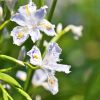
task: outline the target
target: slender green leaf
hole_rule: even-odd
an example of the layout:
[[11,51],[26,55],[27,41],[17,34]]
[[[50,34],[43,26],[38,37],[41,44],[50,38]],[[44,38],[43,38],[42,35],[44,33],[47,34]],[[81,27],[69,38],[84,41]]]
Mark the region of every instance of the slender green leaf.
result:
[[10,84],[11,85],[18,87],[22,88],[21,87],[21,86],[15,79],[8,75],[4,73],[0,73],[0,80],[4,81]]
[[[8,100],[11,99],[9,100],[14,100],[3,87],[0,83],[0,87],[3,93],[3,98],[4,100]],[[8,98],[9,98],[10,99],[8,99]]]
[[32,100],[30,96],[22,89],[17,87],[15,87],[16,90],[28,100]]

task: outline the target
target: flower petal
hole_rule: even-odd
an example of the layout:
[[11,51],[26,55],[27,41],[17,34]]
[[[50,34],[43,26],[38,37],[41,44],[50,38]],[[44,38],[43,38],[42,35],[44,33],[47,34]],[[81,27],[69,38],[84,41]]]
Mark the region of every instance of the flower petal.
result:
[[22,27],[18,26],[16,27],[11,31],[11,35],[13,38],[13,43],[19,46],[23,44],[27,39],[29,37],[28,30],[26,27]]
[[48,80],[49,90],[53,95],[57,94],[58,90],[58,81],[56,77],[54,75],[50,74],[48,76]]
[[41,54],[39,49],[35,46],[33,46],[31,50],[27,52],[27,55],[30,56],[30,63],[34,65],[41,66],[42,62]]
[[20,13],[24,16],[26,17],[32,15],[36,10],[36,5],[34,3],[30,2],[29,4],[22,6],[18,9],[19,13]]
[[30,35],[33,42],[35,42],[41,38],[41,35],[39,30],[35,29],[36,30],[30,30]]
[[46,65],[48,65],[48,63],[55,63],[59,61],[60,59],[59,60],[59,55],[60,55],[62,50],[61,49],[58,45],[57,43],[50,43],[48,47],[47,53],[46,54],[43,60],[43,64]]
[[46,6],[44,6],[42,7],[36,11],[34,15],[36,18],[36,19],[41,20],[45,17],[46,13],[46,8],[49,8]]
[[11,21],[13,21],[22,26],[26,26],[26,20],[24,16],[19,13],[14,14],[11,18]]
[[71,72],[70,70],[71,66],[70,65],[66,65],[54,63],[50,63],[52,64],[48,63],[50,64],[44,66],[44,68],[48,69],[53,71],[64,72],[67,74]]
[[54,31],[55,26],[51,24],[51,23],[44,19],[39,23],[39,26],[38,26],[41,31],[42,31],[49,36],[52,36],[56,35],[55,30]]
[[44,85],[42,86],[46,85],[44,83],[47,79],[47,75],[44,70],[41,69],[37,69],[39,70],[36,70],[33,76],[32,80],[32,84],[35,84],[33,85],[37,86]]

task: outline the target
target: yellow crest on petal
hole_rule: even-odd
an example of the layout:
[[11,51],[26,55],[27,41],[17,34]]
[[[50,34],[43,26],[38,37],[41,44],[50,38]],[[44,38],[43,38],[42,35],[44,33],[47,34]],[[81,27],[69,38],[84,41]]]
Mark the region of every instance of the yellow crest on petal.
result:
[[54,86],[55,82],[56,81],[52,78],[49,78],[48,81],[51,86]]
[[40,56],[36,54],[35,55],[34,53],[33,58],[37,59],[40,59]]
[[30,15],[30,13],[28,5],[25,6],[26,14],[29,15]]
[[17,38],[20,39],[24,36],[24,32],[20,32],[17,34]]

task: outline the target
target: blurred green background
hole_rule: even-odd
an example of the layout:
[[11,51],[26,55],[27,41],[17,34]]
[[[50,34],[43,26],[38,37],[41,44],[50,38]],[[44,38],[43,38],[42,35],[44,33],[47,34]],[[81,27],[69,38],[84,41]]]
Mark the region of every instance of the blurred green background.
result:
[[[34,100],[36,95],[40,95],[42,99],[43,100],[100,100],[100,0],[58,0],[57,4],[52,21],[53,24],[57,25],[58,23],[62,23],[64,27],[70,24],[79,25],[83,25],[84,29],[83,30],[83,36],[78,40],[74,40],[73,35],[71,32],[66,33],[58,42],[61,48],[62,48],[62,52],[61,59],[63,59],[61,63],[68,64],[72,66],[71,69],[71,73],[67,75],[63,73],[57,73],[56,77],[58,78],[59,82],[59,92],[58,94],[54,96],[52,95],[41,87],[35,88],[31,85],[30,92],[30,93]],[[3,31],[5,30],[0,31],[0,54],[3,54],[11,56],[17,58],[19,53],[20,47],[13,45],[12,37],[9,36],[11,31],[16,24],[13,22],[11,22],[6,26],[7,30]],[[4,3],[3,4],[3,0],[0,4],[3,8],[5,16],[4,20],[6,20],[10,18],[10,13],[8,9]],[[0,60],[0,68],[5,68],[11,66],[16,66],[15,64],[7,61]],[[17,99],[21,96],[12,88],[11,90],[8,90],[10,94],[14,97],[14,100],[19,100]],[[17,4],[16,2],[15,11],[21,5],[27,4],[27,0],[18,0]],[[29,38],[24,44],[26,47],[27,52],[33,45],[32,40],[31,42]],[[20,69],[26,71],[26,69],[18,67],[16,70],[13,70],[10,72],[7,73],[11,75],[15,78],[16,71]],[[49,5],[48,11],[49,11],[52,0],[45,0],[45,4]],[[39,0],[33,0],[38,6],[39,6]],[[20,80],[16,79],[17,80],[23,85],[24,84]],[[46,36],[43,38],[48,39]],[[1,100],[3,100],[0,95]],[[16,96],[16,97],[13,96],[17,95]]]

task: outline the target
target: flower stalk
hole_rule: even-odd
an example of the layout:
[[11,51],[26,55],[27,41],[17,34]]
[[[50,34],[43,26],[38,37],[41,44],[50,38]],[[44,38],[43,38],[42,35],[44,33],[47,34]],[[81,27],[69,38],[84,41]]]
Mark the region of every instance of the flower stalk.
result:
[[[39,67],[35,67],[30,64],[31,63],[21,61],[9,56],[5,55],[0,55],[0,58],[5,60],[9,60],[16,63],[21,66],[27,66],[33,70],[37,69]],[[9,68],[8,70],[10,70]]]
[[16,59],[12,57],[5,55],[0,55],[0,58],[5,60],[9,60],[16,63],[21,66],[25,66],[24,62]]
[[10,21],[11,20],[7,20],[2,24],[0,26],[0,30],[2,30]]
[[53,0],[53,2],[48,16],[48,19],[50,22],[53,16],[54,12],[57,2],[57,0]]
[[53,38],[52,38],[50,42],[57,42],[64,34],[70,30],[70,28],[69,27],[65,27],[67,28],[63,28],[65,29],[63,30],[59,33]]

